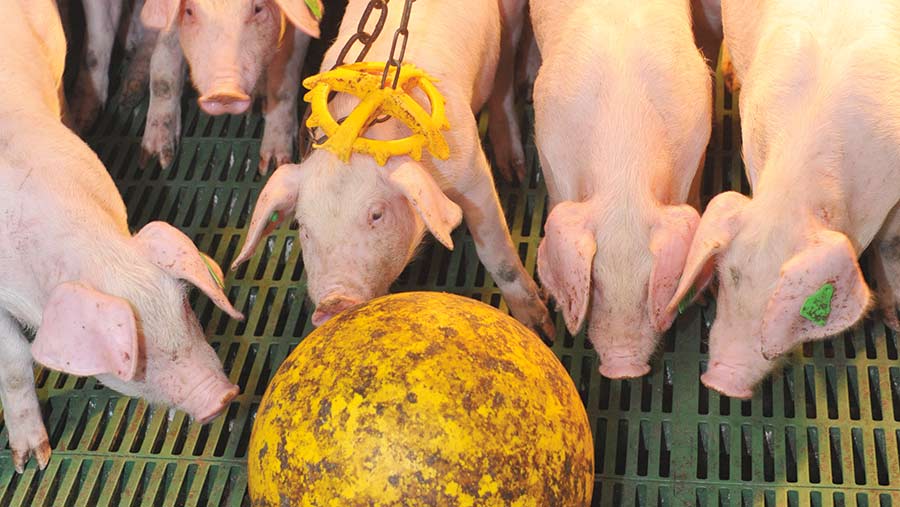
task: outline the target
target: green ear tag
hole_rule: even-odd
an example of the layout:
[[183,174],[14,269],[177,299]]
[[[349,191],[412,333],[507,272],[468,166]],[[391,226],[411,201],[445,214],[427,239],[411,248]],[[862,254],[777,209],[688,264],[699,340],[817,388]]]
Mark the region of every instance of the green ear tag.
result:
[[681,300],[678,305],[678,313],[683,314],[689,306],[694,298],[696,294],[695,288],[691,287],[686,295]]
[[806,299],[800,311],[801,316],[819,326],[825,326],[828,317],[831,311],[831,304],[834,291],[834,286],[830,283],[826,283],[814,293]]
[[274,223],[278,222],[279,218],[279,214],[278,211],[274,211],[276,212],[273,212],[270,218],[270,222]]
[[319,22],[322,18],[322,13],[317,0],[305,0],[306,5],[310,11],[315,17]]
[[216,273],[205,256],[201,254],[200,256],[207,268],[209,273],[215,281],[218,286],[222,289],[224,289],[224,285],[222,281]]

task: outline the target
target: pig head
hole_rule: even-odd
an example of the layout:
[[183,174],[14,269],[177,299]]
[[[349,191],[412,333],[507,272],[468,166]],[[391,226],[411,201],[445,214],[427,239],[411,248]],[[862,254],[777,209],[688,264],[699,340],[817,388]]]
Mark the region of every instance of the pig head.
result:
[[302,164],[281,166],[272,176],[259,197],[251,221],[247,238],[232,268],[236,267],[251,257],[261,239],[270,233],[284,220],[292,218],[297,220],[304,264],[308,279],[308,294],[317,308],[311,320],[316,327],[343,310],[384,294],[413,257],[426,229],[447,248],[454,248],[450,234],[462,219],[462,210],[445,195],[434,179],[422,165],[409,159],[400,163],[393,159],[383,168],[367,157],[354,156],[351,164],[345,165],[332,154],[323,150],[314,150]]
[[223,373],[221,364],[215,352],[207,342],[198,321],[186,299],[181,280],[190,282],[207,294],[214,303],[231,316],[240,319],[244,318],[228,301],[222,289],[223,272],[215,262],[198,251],[189,238],[164,222],[154,222],[147,225],[126,244],[126,251],[132,254],[128,268],[89,280],[67,281],[54,286],[44,307],[41,322],[31,349],[34,359],[45,366],[79,376],[96,375],[103,383],[120,392],[182,409],[199,422],[205,423],[220,413],[237,394],[238,388],[230,383]]
[[[314,37],[319,37],[319,21],[303,0],[236,0],[224,1],[202,0],[146,0],[141,15],[144,24],[153,29],[168,29],[175,23],[185,56],[189,64],[192,81],[200,93],[199,104],[206,113],[214,115],[225,114],[243,114],[251,105],[251,96],[264,69],[272,60],[279,45],[289,43],[282,40],[285,32],[285,18],[302,31]],[[323,13],[322,0],[318,0],[318,14]]]
[[709,273],[717,272],[719,280],[715,320],[710,332],[708,369],[702,376],[703,384],[726,395],[738,398],[750,398],[754,387],[775,366],[774,359],[802,342],[821,339],[843,331],[856,323],[867,311],[871,298],[857,262],[857,253],[849,238],[840,232],[828,229],[818,217],[798,214],[787,220],[777,220],[765,212],[773,207],[732,191],[715,196],[707,207],[690,248],[683,276],[668,308],[672,308],[693,288],[699,292],[709,282]]
[[647,219],[634,226],[607,220],[604,207],[590,200],[583,202],[565,201],[557,205],[549,215],[545,226],[546,234],[538,249],[538,273],[543,285],[561,308],[569,332],[575,334],[581,329],[590,308],[588,335],[600,358],[600,373],[610,378],[628,378],[642,376],[650,371],[648,362],[656,348],[659,336],[671,326],[676,312],[667,307],[675,291],[699,215],[691,206],[658,206]]

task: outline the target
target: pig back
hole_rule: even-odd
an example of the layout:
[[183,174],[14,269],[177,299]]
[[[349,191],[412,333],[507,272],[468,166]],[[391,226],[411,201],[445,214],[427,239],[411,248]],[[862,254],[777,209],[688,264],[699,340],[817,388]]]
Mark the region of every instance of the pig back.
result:
[[[492,83],[499,53],[500,33],[500,15],[497,0],[457,0],[453,1],[421,1],[413,4],[410,18],[408,44],[404,60],[423,69],[438,80],[437,86],[443,94],[468,101],[474,109],[479,109],[487,99]],[[324,57],[322,69],[327,70],[333,66],[341,49],[349,38],[356,33],[358,23],[368,2],[364,0],[350,0],[336,40]],[[389,13],[383,30],[366,57],[366,61],[385,62],[389,57],[393,36],[401,21],[403,0],[395,0],[389,4]],[[362,45],[356,44],[348,54],[346,63],[352,63]],[[370,19],[369,29],[374,26],[377,15],[376,10]]]

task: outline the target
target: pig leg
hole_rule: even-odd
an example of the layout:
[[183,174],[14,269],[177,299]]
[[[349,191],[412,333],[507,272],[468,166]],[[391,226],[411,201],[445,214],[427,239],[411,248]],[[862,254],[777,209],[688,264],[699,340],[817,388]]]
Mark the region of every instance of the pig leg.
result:
[[502,20],[500,56],[495,77],[494,86],[488,103],[489,113],[489,121],[488,130],[498,168],[503,178],[508,181],[525,181],[525,158],[521,140],[522,136],[515,109],[515,97],[514,90],[516,50],[522,34],[522,27],[524,20],[524,6],[522,0],[500,0]]
[[[483,152],[477,148],[475,163],[479,169],[476,181],[469,185],[464,193],[449,191],[448,196],[462,208],[465,222],[473,236],[478,256],[498,286],[514,317],[536,332],[546,342],[551,344],[555,336],[555,329],[544,301],[534,280],[526,271],[513,244],[499,200],[495,191],[489,164]],[[472,124],[473,136],[478,137]]]
[[693,27],[696,43],[714,71],[718,63],[719,53],[723,38],[722,11],[720,0],[691,0]]
[[516,95],[523,98],[528,102],[533,102],[532,92],[534,83],[541,64],[541,58],[539,50],[530,20],[526,17],[523,24],[523,30],[516,59],[515,68],[515,81]]
[[177,29],[174,28],[160,34],[150,62],[150,100],[142,145],[141,165],[146,166],[152,156],[158,156],[161,167],[168,167],[174,160],[176,144],[181,132],[181,118],[180,103],[184,78],[184,59],[179,43]]
[[85,0],[83,4],[87,23],[85,56],[81,63],[70,109],[73,123],[77,131],[82,131],[89,127],[96,119],[107,98],[109,81],[109,71],[110,59],[122,8],[122,0]]
[[290,162],[293,150],[293,142],[297,137],[298,128],[297,107],[301,71],[310,39],[307,34],[289,25],[285,36],[294,39],[292,44],[282,44],[267,70],[267,88],[265,118],[265,127],[260,149],[260,160],[258,170],[263,175],[267,173],[273,159],[276,167]]
[[896,207],[889,215],[873,243],[872,256],[874,263],[873,270],[876,277],[878,301],[882,311],[884,323],[896,331],[900,331],[900,320],[897,313],[897,305],[900,300],[900,207]]
[[155,48],[159,32],[144,27],[140,20],[140,12],[143,2],[139,0],[134,4],[126,38],[126,50],[131,56],[126,73],[118,93],[118,102],[122,105],[129,108],[134,108],[143,97],[149,82],[150,66],[151,58]]
[[14,466],[18,472],[22,473],[29,458],[33,454],[40,469],[45,468],[52,453],[44,424],[34,385],[33,366],[29,343],[23,335],[15,321],[4,311],[0,311],[0,350],[3,350],[3,358],[0,364],[0,400],[2,404]]

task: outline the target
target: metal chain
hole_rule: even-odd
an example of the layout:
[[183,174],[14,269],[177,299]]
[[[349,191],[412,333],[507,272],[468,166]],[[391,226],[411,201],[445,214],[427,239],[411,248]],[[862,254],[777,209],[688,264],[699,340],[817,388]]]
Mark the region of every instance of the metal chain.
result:
[[[387,5],[389,0],[370,0],[366,7],[362,16],[358,24],[357,32],[345,43],[339,54],[336,62],[332,70],[344,64],[347,54],[357,41],[363,45],[355,60],[356,64],[363,60],[382,31],[387,17]],[[372,13],[376,9],[380,12],[376,24],[371,33],[366,32],[366,26]]]
[[[388,13],[387,9],[389,0],[370,0],[365,9],[358,24],[357,31],[343,46],[332,69],[344,65],[347,55],[357,42],[363,45],[356,58],[355,63],[363,61],[374,43],[382,32]],[[416,0],[405,0],[404,9],[399,27],[394,34],[390,54],[383,71],[381,83],[381,88],[385,87],[391,67],[396,67],[391,85],[394,90],[398,87],[400,71],[404,59],[409,32],[408,27],[412,4]],[[313,133],[313,129],[307,129],[308,134],[307,145],[303,150],[305,155],[311,148],[311,141],[320,144],[325,140],[324,136],[316,139]],[[379,10],[379,16],[371,33],[366,32],[366,26],[374,10]],[[383,116],[372,120],[366,128],[372,124],[382,123],[388,120],[389,116]],[[328,99],[329,104],[337,92],[332,92]],[[399,57],[396,50],[401,37]],[[309,113],[308,109],[303,121],[304,122]],[[341,123],[343,119],[337,122]]]
[[[395,32],[392,43],[390,55],[385,65],[382,77],[381,86],[384,89],[391,66],[395,66],[395,70],[392,83],[392,88],[396,89],[398,85],[400,72],[405,54],[409,32],[408,27],[412,5],[415,0],[405,0],[404,9],[399,27]],[[396,56],[398,41],[402,35],[402,41],[399,56]]]

